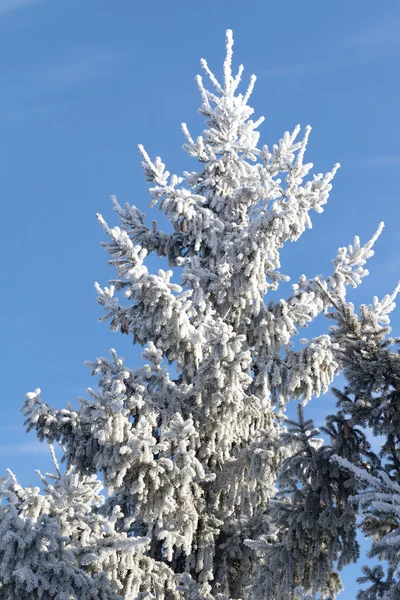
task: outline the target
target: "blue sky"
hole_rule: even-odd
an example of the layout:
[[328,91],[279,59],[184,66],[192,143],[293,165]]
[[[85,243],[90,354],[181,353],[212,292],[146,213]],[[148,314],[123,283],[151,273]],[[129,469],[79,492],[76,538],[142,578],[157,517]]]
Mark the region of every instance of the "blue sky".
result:
[[[45,400],[59,407],[85,393],[86,386],[95,384],[82,362],[106,355],[114,346],[132,367],[139,362],[139,353],[124,336],[112,334],[106,325],[96,322],[102,311],[95,301],[94,280],[104,284],[113,274],[98,243],[105,238],[94,216],[98,211],[114,224],[109,195],[146,209],[149,198],[141,171],[137,143],[143,143],[151,156],[160,155],[172,172],[195,167],[183,153],[180,123],[186,121],[193,134],[202,132],[203,123],[196,111],[200,103],[195,80],[201,56],[219,73],[224,55],[224,32],[228,27],[234,30],[236,64],[243,62],[247,76],[254,72],[258,78],[252,102],[257,114],[267,117],[261,128],[262,143],[272,144],[298,123],[313,126],[307,156],[319,171],[329,170],[336,161],[342,163],[325,213],[313,216],[314,228],[295,245],[283,249],[283,270],[293,276],[329,274],[337,247],[350,243],[356,233],[366,242],[382,219],[387,225],[376,247],[376,255],[370,262],[370,277],[350,296],[357,305],[392,291],[400,277],[400,260],[397,249],[400,241],[398,176],[400,168],[400,90],[398,71],[400,52],[400,4],[395,0],[339,0],[334,3],[316,0],[276,2],[257,0],[247,4],[237,0],[196,2],[179,0],[146,2],[91,0],[0,0],[0,76],[3,90],[0,99],[0,187],[3,224],[1,274],[4,289],[0,299],[2,319],[1,372],[0,471],[10,467],[24,484],[35,481],[34,470],[50,468],[45,448],[24,433],[19,408],[26,392],[40,386]],[[331,396],[312,401],[309,412],[319,422],[333,407]],[[353,598],[356,567],[345,571],[346,590],[340,598]],[[394,334],[400,335],[400,310],[392,318]]]

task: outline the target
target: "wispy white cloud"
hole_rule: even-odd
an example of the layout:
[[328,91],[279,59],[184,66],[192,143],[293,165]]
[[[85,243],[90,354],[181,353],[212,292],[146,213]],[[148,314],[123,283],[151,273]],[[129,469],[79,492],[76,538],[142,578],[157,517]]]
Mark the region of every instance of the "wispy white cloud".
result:
[[46,454],[49,452],[47,444],[40,443],[39,441],[26,441],[19,443],[12,443],[0,444],[0,455],[41,455]]
[[351,164],[352,166],[363,167],[370,167],[374,168],[385,167],[400,167],[400,156],[395,155],[389,156],[382,155],[382,156],[363,157],[355,160],[350,161],[346,164]]
[[[361,26],[347,35],[326,40],[316,55],[318,60],[309,63],[299,64],[280,65],[259,71],[259,77],[271,77],[298,76],[312,74],[318,74],[329,71],[351,67],[365,62],[375,55],[378,49],[386,50],[396,45],[400,47],[400,19],[397,15],[378,24]],[[337,56],[337,48],[339,44],[343,51]],[[323,55],[325,48],[325,57]]]
[[400,41],[400,20],[396,15],[395,17],[373,25],[374,26],[367,26],[353,33],[350,39],[351,43],[363,46],[373,46],[373,47],[390,45],[394,43],[398,44]]
[[81,86],[93,80],[113,75],[117,72],[119,67],[126,57],[124,53],[97,47],[81,47],[71,51],[64,56],[37,70],[36,74],[36,78],[41,80],[41,82],[48,85],[65,86]]
[[28,70],[25,65],[13,70],[8,87],[7,103],[0,117],[0,123],[8,124],[33,119],[47,118],[49,114],[57,113],[70,110],[72,104],[79,102],[79,95],[74,95],[69,92],[92,87],[111,77],[116,77],[124,73],[129,56],[123,52],[91,46],[85,46],[70,49],[61,55],[48,57],[42,63],[31,65]]
[[0,0],[0,17],[10,12],[18,10],[30,5],[39,4],[47,0]]

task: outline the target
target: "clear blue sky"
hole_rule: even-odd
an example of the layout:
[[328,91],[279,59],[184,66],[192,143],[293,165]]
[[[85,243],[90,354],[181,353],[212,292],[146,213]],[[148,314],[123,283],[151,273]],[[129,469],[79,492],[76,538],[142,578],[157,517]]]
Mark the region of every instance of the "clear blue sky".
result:
[[[161,155],[172,172],[194,167],[182,151],[181,120],[188,123],[193,134],[201,132],[203,124],[196,112],[200,103],[194,79],[202,56],[219,73],[224,55],[224,30],[231,27],[235,33],[235,63],[243,62],[247,76],[254,72],[259,77],[252,100],[257,114],[267,116],[261,128],[262,143],[272,144],[298,123],[314,126],[307,155],[318,171],[328,170],[336,161],[342,163],[325,213],[313,216],[314,228],[295,245],[283,249],[283,270],[294,276],[329,274],[336,247],[351,243],[355,233],[367,240],[382,219],[387,223],[370,264],[370,277],[351,296],[355,303],[370,302],[373,296],[391,292],[400,276],[400,219],[398,178],[400,169],[400,88],[398,70],[400,55],[400,5],[398,0],[339,0],[332,2],[287,0],[283,2],[223,0],[159,0],[151,2],[88,0],[0,0],[0,129],[0,186],[2,219],[1,306],[2,323],[1,372],[0,472],[10,466],[24,484],[35,481],[34,468],[50,468],[43,446],[24,434],[19,408],[26,392],[40,386],[45,400],[59,407],[85,393],[86,386],[95,384],[82,362],[104,355],[114,346],[134,367],[140,354],[124,336],[112,334],[106,325],[96,322],[101,312],[95,301],[94,280],[104,284],[113,274],[98,243],[104,238],[94,216],[99,211],[114,224],[109,196],[115,193],[121,202],[130,202],[146,210],[148,199],[136,144],[143,143],[151,156]],[[333,407],[331,396],[312,401],[309,412],[318,422]],[[354,598],[355,567],[345,571],[346,589],[341,598]],[[392,317],[394,334],[400,335],[400,308]]]

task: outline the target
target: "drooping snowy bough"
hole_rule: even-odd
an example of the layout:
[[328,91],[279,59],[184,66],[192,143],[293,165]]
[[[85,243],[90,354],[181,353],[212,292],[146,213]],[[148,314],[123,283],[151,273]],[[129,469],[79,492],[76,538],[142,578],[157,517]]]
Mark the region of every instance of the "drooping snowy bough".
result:
[[[291,398],[304,403],[326,392],[340,366],[334,355],[332,338],[326,333],[303,343],[299,350],[292,345],[293,338],[336,299],[345,302],[346,286],[357,286],[368,272],[363,268],[381,228],[365,246],[355,243],[338,251],[332,274],[324,280],[301,276],[290,297],[270,302],[267,294],[289,278],[280,271],[280,250],[286,242],[297,240],[311,225],[311,212],[323,212],[338,165],[329,173],[309,176],[312,166],[304,158],[310,127],[301,136],[299,126],[271,148],[259,145],[258,127],[264,119],[252,120],[253,110],[248,104],[256,78],[252,76],[246,92],[239,92],[243,67],[234,75],[231,69],[233,38],[228,30],[222,83],[218,81],[203,59],[203,67],[214,89],[210,92],[197,77],[207,129],[195,140],[184,123],[185,150],[196,161],[197,169],[179,176],[169,174],[160,158],[153,161],[140,145],[145,175],[151,186],[152,206],[158,205],[172,224],[170,233],[148,226],[140,209],[113,201],[120,225],[110,228],[99,214],[98,218],[110,240],[104,246],[116,270],[117,278],[104,288],[97,285],[98,298],[113,329],[132,336],[134,342],[145,346],[143,367],[127,366],[113,349],[110,360],[100,358],[90,364],[93,374],[99,376],[99,385],[78,407],[56,410],[41,400],[39,390],[29,394],[24,407],[29,428],[35,428],[40,439],[63,444],[71,486],[87,486],[99,473],[110,497],[100,505],[92,499],[82,508],[82,533],[77,533],[74,519],[69,523],[48,498],[51,493],[46,487],[41,509],[29,512],[14,498],[2,517],[18,528],[57,527],[57,553],[67,545],[70,568],[79,569],[97,585],[97,577],[105,576],[116,594],[125,599],[152,598],[159,600],[264,598],[253,579],[263,559],[252,543],[268,534],[269,499],[274,494],[278,468],[295,448],[282,442],[280,415]],[[297,573],[267,599],[309,598],[319,590],[306,589]],[[1,543],[0,554],[2,582],[17,578],[18,558],[7,555]],[[149,273],[145,258],[153,252],[168,259],[171,270]],[[68,584],[74,591],[56,598],[86,598],[69,575]],[[34,574],[46,552],[27,566]],[[45,584],[31,579],[31,594]],[[174,363],[177,373],[173,375],[167,365]],[[339,548],[329,560],[339,559]],[[273,573],[278,582],[283,572]]]

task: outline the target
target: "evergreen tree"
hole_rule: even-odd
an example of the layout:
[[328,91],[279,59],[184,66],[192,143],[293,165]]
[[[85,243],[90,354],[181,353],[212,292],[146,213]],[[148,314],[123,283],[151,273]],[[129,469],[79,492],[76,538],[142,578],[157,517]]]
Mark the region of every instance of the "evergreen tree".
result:
[[278,472],[277,483],[280,490],[270,502],[266,518],[270,529],[267,535],[249,544],[261,554],[262,560],[253,584],[255,598],[287,599],[290,595],[287,590],[295,590],[297,585],[314,594],[321,592],[324,598],[336,596],[343,588],[337,570],[359,558],[359,547],[356,537],[356,512],[349,499],[356,490],[354,477],[331,460],[333,455],[346,456],[359,466],[365,465],[365,458],[371,454],[365,435],[359,430],[353,429],[349,435],[344,434],[344,418],[342,414],[330,415],[327,420],[327,427],[322,428],[330,437],[331,444],[325,446],[311,419],[305,420],[302,406],[298,405],[298,421],[287,420],[288,429],[282,433],[281,441],[291,449],[291,454],[283,462]]
[[71,466],[63,475],[59,468],[54,452],[51,448],[56,473],[45,476],[37,472],[45,488],[41,494],[39,487],[22,488],[13,473],[9,471],[8,477],[4,478],[0,490],[0,495],[5,501],[0,508],[0,597],[9,600],[26,600],[35,597],[45,600],[67,600],[72,597],[78,597],[84,600],[117,600],[118,596],[110,585],[107,573],[117,568],[122,556],[133,563],[131,557],[141,540],[129,539],[126,534],[115,532],[115,524],[119,515],[114,512],[111,518],[106,519],[97,513],[96,508],[103,501],[99,493],[102,485],[95,476],[81,476],[73,471]]
[[345,305],[338,301],[333,302],[336,310],[328,315],[337,321],[337,325],[331,328],[335,343],[335,352],[348,381],[343,391],[334,389],[340,408],[347,413],[351,428],[360,426],[372,428],[375,435],[383,436],[383,441],[379,455],[370,454],[367,464],[361,467],[349,456],[333,456],[335,462],[355,475],[361,487],[351,500],[361,508],[361,529],[366,536],[373,539],[369,557],[386,561],[388,566],[386,577],[382,564],[372,567],[364,566],[364,576],[358,579],[360,583],[371,583],[368,588],[359,592],[357,600],[398,600],[400,596],[400,580],[399,573],[400,551],[400,356],[395,347],[400,341],[389,337],[391,331],[389,314],[395,306],[394,301],[400,287],[399,285],[392,295],[386,295],[381,302],[375,297],[372,306],[362,305],[359,316],[351,303]]
[[[104,244],[118,275],[106,288],[97,287],[100,302],[113,330],[132,336],[134,342],[144,345],[144,365],[134,369],[127,367],[117,353],[89,364],[99,379],[98,390],[89,390],[90,399],[81,399],[79,408],[54,409],[40,398],[40,389],[28,394],[24,409],[29,429],[35,428],[39,439],[63,444],[68,478],[76,477],[74,485],[91,487],[99,473],[110,496],[100,507],[94,499],[76,510],[77,497],[70,499],[84,525],[85,545],[71,522],[48,499],[51,490],[45,486],[43,504],[47,510],[35,521],[8,495],[2,518],[5,543],[12,527],[33,527],[38,536],[51,519],[53,558],[67,563],[64,598],[86,598],[71,578],[78,568],[97,585],[98,577],[106,577],[115,593],[125,598],[212,600],[264,598],[264,584],[260,585],[261,560],[252,547],[269,533],[268,514],[279,514],[280,526],[276,540],[289,540],[295,561],[301,561],[283,587],[265,587],[274,591],[268,600],[296,596],[304,599],[320,589],[338,589],[331,581],[331,562],[356,556],[352,518],[337,505],[346,494],[339,471],[315,445],[311,425],[306,423],[282,436],[279,415],[291,398],[305,402],[326,392],[339,366],[330,334],[316,336],[296,351],[292,338],[332,304],[329,293],[345,304],[347,285],[357,286],[368,272],[363,267],[381,230],[362,248],[357,237],[353,245],[339,250],[332,275],[324,280],[300,278],[289,298],[266,302],[266,294],[289,278],[280,272],[280,250],[287,241],[296,241],[311,224],[311,211],[323,212],[338,164],[329,173],[306,179],[313,165],[303,161],[310,127],[299,140],[300,126],[285,134],[277,145],[260,147],[257,129],[263,119],[254,120],[248,103],[255,81],[254,75],[245,93],[237,92],[244,67],[231,74],[233,36],[229,30],[221,84],[203,59],[202,65],[215,89],[211,93],[197,77],[207,129],[195,141],[184,124],[185,149],[198,163],[198,170],[171,176],[159,157],[152,161],[141,146],[145,175],[151,186],[152,206],[158,204],[173,226],[170,233],[161,231],[155,222],[148,228],[143,214],[135,207],[113,203],[121,225],[110,228],[99,214],[99,221],[111,240]],[[40,588],[24,581],[17,590],[20,555],[3,549],[2,584],[19,598],[40,597]],[[312,532],[305,514],[299,530],[295,523],[298,502],[310,502],[318,517],[318,531]],[[151,252],[168,258],[171,270],[150,274],[144,261]],[[34,576],[42,572],[50,551],[41,550],[29,564]],[[279,483],[287,489],[287,497],[269,507],[271,496],[276,492],[277,472],[283,462]],[[339,539],[322,553],[323,540],[332,541],[332,536],[323,529],[332,526]],[[305,566],[315,548],[319,548],[314,564]],[[298,454],[287,462],[293,440]],[[283,569],[284,555],[277,572],[270,575],[276,579]],[[102,549],[110,543],[109,564]],[[173,378],[168,363],[176,365],[177,375]],[[173,273],[180,275],[181,284],[173,283]],[[306,537],[295,540],[296,530]]]

